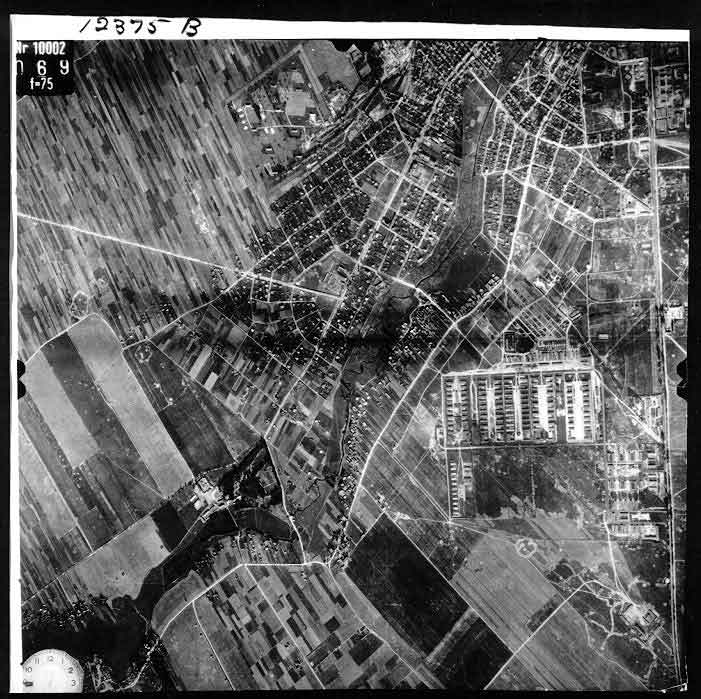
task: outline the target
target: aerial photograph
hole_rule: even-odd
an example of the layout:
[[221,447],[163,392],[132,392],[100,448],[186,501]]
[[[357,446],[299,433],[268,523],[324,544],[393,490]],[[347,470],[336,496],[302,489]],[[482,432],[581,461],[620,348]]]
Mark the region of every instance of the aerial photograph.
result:
[[686,690],[685,598],[690,119],[688,42],[598,40],[593,29],[579,41],[555,39],[157,39],[148,37],[69,41],[72,88],[53,95],[24,89],[16,98],[16,352],[25,369],[17,413],[22,682],[26,692],[52,687],[89,692],[169,692],[206,690],[379,689],[675,691]]

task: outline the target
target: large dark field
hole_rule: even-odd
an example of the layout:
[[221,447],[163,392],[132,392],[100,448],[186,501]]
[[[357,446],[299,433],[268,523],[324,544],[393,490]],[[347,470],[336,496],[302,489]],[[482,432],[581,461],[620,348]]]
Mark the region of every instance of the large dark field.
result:
[[347,574],[399,633],[410,643],[426,653],[430,653],[468,608],[467,604],[389,518],[383,515],[367,534],[355,551],[348,565]]
[[441,654],[440,662],[434,671],[447,688],[456,688],[470,690],[479,690],[484,688],[511,654],[509,650],[479,616],[472,612],[455,628],[454,635],[446,646],[445,652]]

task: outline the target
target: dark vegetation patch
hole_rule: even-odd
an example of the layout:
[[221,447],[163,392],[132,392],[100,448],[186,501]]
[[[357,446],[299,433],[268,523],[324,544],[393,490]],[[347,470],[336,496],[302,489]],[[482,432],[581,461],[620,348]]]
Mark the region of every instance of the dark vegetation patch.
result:
[[647,671],[653,658],[653,654],[639,643],[633,641],[625,636],[613,635],[608,638],[607,645],[608,649],[620,660],[625,667],[638,676],[643,676]]
[[282,488],[266,442],[261,438],[254,446],[250,448],[234,466],[224,472],[219,481],[219,485],[224,495],[232,499],[237,497],[237,509],[259,505],[272,506],[282,504]]
[[489,463],[482,458],[473,470],[477,511],[490,517],[500,518],[502,511],[516,510],[520,515],[535,507],[549,513],[565,513],[568,518],[576,518],[577,512],[572,500],[537,461],[516,449],[510,449],[516,454],[504,458],[498,463]]
[[[23,654],[27,656],[39,650],[49,647],[60,648],[74,657],[85,667],[97,655],[103,663],[103,669],[109,672],[114,683],[118,683],[126,679],[132,666],[141,667],[147,660],[148,649],[156,639],[154,634],[147,632],[142,619],[133,605],[114,603],[110,606],[104,596],[96,597],[92,596],[87,600],[80,600],[63,611],[43,609],[41,614],[30,620],[25,620],[22,632]],[[146,682],[142,683],[141,688],[150,691],[173,689],[167,654],[160,644],[158,648],[150,657],[150,669],[145,674]],[[84,692],[94,691],[90,672],[85,672]]]
[[467,690],[482,690],[512,653],[476,613],[471,612],[460,620],[448,639],[446,639],[446,646],[436,654],[440,659],[433,668],[435,674],[447,688],[457,688]]
[[685,357],[677,366],[676,371],[681,380],[677,385],[676,391],[677,395],[686,401],[688,400],[687,367],[687,361]]
[[553,595],[543,606],[532,615],[527,624],[528,629],[532,632],[535,632],[551,615],[558,607],[562,600],[561,595]]
[[669,552],[665,542],[638,542],[640,543],[618,544],[634,578],[638,578],[637,590],[644,601],[653,605],[663,618],[666,626],[670,628],[670,602],[669,585],[670,567]]
[[260,508],[248,508],[243,510],[236,510],[233,512],[235,520],[240,529],[250,529],[261,532],[270,537],[277,540],[291,540],[292,536],[291,529],[288,523],[267,510]]
[[467,609],[467,604],[401,531],[385,514],[378,521],[368,532],[352,555],[346,571],[348,575],[379,611],[408,642],[427,653],[433,649]]
[[[534,507],[549,513],[561,513],[571,519],[577,519],[580,513],[579,508],[584,510],[585,522],[593,522],[604,504],[602,491],[597,478],[596,464],[602,460],[602,454],[599,448],[582,445],[543,445],[536,447],[512,446],[480,450],[473,455],[473,473],[476,505],[478,513],[497,518],[510,515],[513,510],[520,516],[532,512]],[[521,533],[517,527],[514,533]]]
[[355,662],[360,665],[366,660],[382,645],[382,641],[372,633],[365,633],[357,632],[351,639],[351,647],[349,653]]
[[193,396],[185,395],[175,404],[167,407],[159,412],[159,416],[168,433],[190,468],[196,474],[215,468],[220,467],[231,461],[231,457],[223,441],[212,425],[206,418]]
[[233,536],[246,529],[255,529],[275,539],[289,540],[291,536],[289,525],[268,511],[256,508],[248,508],[241,511],[222,509],[211,514],[206,521],[199,520],[190,528],[185,536],[165,560],[151,570],[145,578],[138,596],[134,603],[145,618],[149,619],[156,603],[167,590],[193,570],[201,574],[212,573],[211,563],[219,546],[218,540],[225,536]]
[[[585,587],[570,599],[570,603],[574,609],[578,611],[582,617],[588,620],[594,620],[606,628],[608,628],[610,623],[609,605],[608,601],[602,599],[595,594],[588,592]],[[599,592],[599,585],[593,584],[591,588]]]
[[157,527],[160,537],[169,551],[172,551],[180,542],[186,533],[187,529],[179,517],[177,512],[172,503],[168,501],[159,508],[151,515]]

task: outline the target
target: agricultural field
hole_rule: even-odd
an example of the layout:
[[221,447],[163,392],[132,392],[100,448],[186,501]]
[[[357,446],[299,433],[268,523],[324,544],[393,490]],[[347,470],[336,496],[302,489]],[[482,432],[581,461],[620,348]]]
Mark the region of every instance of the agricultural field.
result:
[[146,692],[371,689],[658,691],[686,688],[685,601],[689,263],[690,114],[688,46],[682,42],[584,40],[346,39],[295,37],[186,41],[92,38],[88,26],[74,50],[75,92],[52,99],[19,94],[16,111],[17,358],[24,362],[16,428],[23,653],[62,648],[83,666],[87,691]]
[[246,452],[256,441],[255,433],[237,416],[232,413],[176,364],[164,355],[148,341],[132,347],[125,353],[133,371],[160,417],[161,422],[193,473],[224,467],[234,462]]
[[[192,478],[192,474],[123,358],[118,342],[103,320],[91,315],[65,334],[45,345],[29,362],[28,396],[21,409],[21,447],[26,470],[23,479],[23,496],[28,503],[37,503],[26,512],[35,522],[25,530],[27,541],[27,564],[36,556],[51,561],[52,576],[45,576],[38,567],[34,576],[32,595],[59,574],[64,572],[124,532],[143,542],[144,551],[160,555],[161,542],[151,522],[151,534],[144,537],[130,527],[150,521],[143,518]],[[37,520],[37,507],[52,513],[46,529]],[[135,560],[137,580],[144,567]],[[113,570],[110,576],[126,576],[126,571]],[[90,557],[98,567],[99,557]]]
[[387,516],[381,516],[354,551],[347,572],[348,576],[378,610],[407,641],[425,655],[427,664],[446,687],[481,688],[510,654],[502,642],[423,554]]
[[193,608],[188,608],[168,630],[163,637],[163,642],[168,650],[169,658],[174,667],[183,689],[193,691],[205,686],[217,691],[229,691],[233,688],[215,655],[214,649],[205,633]]
[[[196,598],[167,630],[165,637],[168,646],[180,644],[186,636],[181,617],[191,620],[193,610],[232,685],[238,689],[366,687],[391,688],[406,679],[411,670],[387,644],[366,627],[350,608],[341,591],[326,568],[320,565],[308,567],[294,566],[279,567],[253,566],[225,577]],[[184,674],[184,682],[190,672],[185,661],[175,670]],[[195,688],[212,688],[212,682],[204,679]],[[264,652],[272,641],[272,652]],[[281,600],[271,607],[270,600]],[[237,599],[236,609],[230,602]]]
[[25,361],[39,346],[69,325],[94,312],[104,318],[120,340],[128,342],[147,338],[178,315],[209,300],[233,282],[234,274],[229,268],[162,254],[147,248],[120,244],[111,239],[92,236],[81,239],[72,232],[54,227],[47,223],[19,218],[17,234],[30,254],[18,260],[21,283],[18,288],[18,307],[22,322],[19,329],[20,354]]

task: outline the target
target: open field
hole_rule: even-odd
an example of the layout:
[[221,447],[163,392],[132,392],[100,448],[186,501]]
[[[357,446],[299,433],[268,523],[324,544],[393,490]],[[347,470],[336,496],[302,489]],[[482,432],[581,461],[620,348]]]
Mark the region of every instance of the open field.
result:
[[[538,685],[549,689],[622,691],[645,690],[645,684],[639,679],[602,655],[589,645],[585,622],[570,605],[564,604],[542,624],[533,636],[527,640],[515,657],[527,672],[526,677],[536,677]],[[521,688],[521,670],[517,670],[516,683],[511,685],[508,673],[500,682],[501,672],[488,687],[492,689],[508,689]],[[504,667],[510,670],[510,662]]]
[[[104,321],[90,315],[69,331],[48,343],[29,361],[25,380],[29,392],[19,411],[22,425],[21,462],[26,502],[35,502],[34,510],[52,510],[46,525],[27,524],[24,564],[32,576],[31,595],[52,579],[43,572],[38,557],[45,555],[54,575],[62,573],[94,551],[101,550],[93,559],[97,565],[102,555],[107,555],[105,591],[122,590],[124,584],[135,584],[140,572],[121,581],[124,566],[111,556],[119,556],[117,549],[99,549],[114,537],[139,522],[133,533],[155,526],[142,518],[193,477],[122,357],[118,341]],[[154,528],[144,539],[136,533],[136,552],[160,551],[162,543]],[[99,574],[86,567],[85,587],[99,595]],[[151,565],[144,564],[144,570],[152,566],[154,553],[146,555]],[[143,570],[135,556],[136,569]]]
[[192,478],[192,473],[176,448],[122,355],[121,349],[114,336],[105,323],[92,316],[69,330],[69,335],[96,384],[109,400],[116,417],[130,436],[145,462],[159,492],[168,497]]
[[428,665],[445,686],[459,686],[465,688],[480,689],[511,654],[504,644],[436,569],[389,519],[381,517],[356,548],[346,573],[382,614],[406,640],[425,655]]
[[257,439],[255,433],[237,416],[193,380],[181,369],[148,341],[124,352],[132,370],[147,394],[171,438],[180,451],[191,470],[196,473],[228,465],[236,461]]
[[84,594],[103,595],[110,599],[127,595],[133,599],[137,597],[146,574],[166,557],[167,550],[151,517],[145,517],[103,546],[64,575],[61,580],[62,585],[79,590]]
[[327,568],[319,564],[306,568],[292,568],[257,567],[250,570],[267,599],[281,600],[276,605],[279,616],[292,631],[294,640],[314,669],[318,668],[319,677],[325,687],[359,687],[392,688],[410,673],[410,669],[386,643],[366,628],[350,607]]
[[163,641],[168,651],[169,658],[177,677],[185,690],[195,691],[206,689],[218,691],[230,691],[234,689],[225,674],[205,633],[196,616],[193,608],[187,608],[164,634]]
[[[204,611],[203,621],[215,647],[225,653],[221,658],[232,678],[236,677],[246,685],[258,688],[322,688],[309,664],[304,659],[277,612],[266,599],[249,571],[243,569],[235,572],[221,581],[219,585],[195,603],[196,610],[211,605],[212,609]],[[225,651],[233,642],[237,649],[236,653],[245,657],[248,672],[239,668],[237,656]]]

